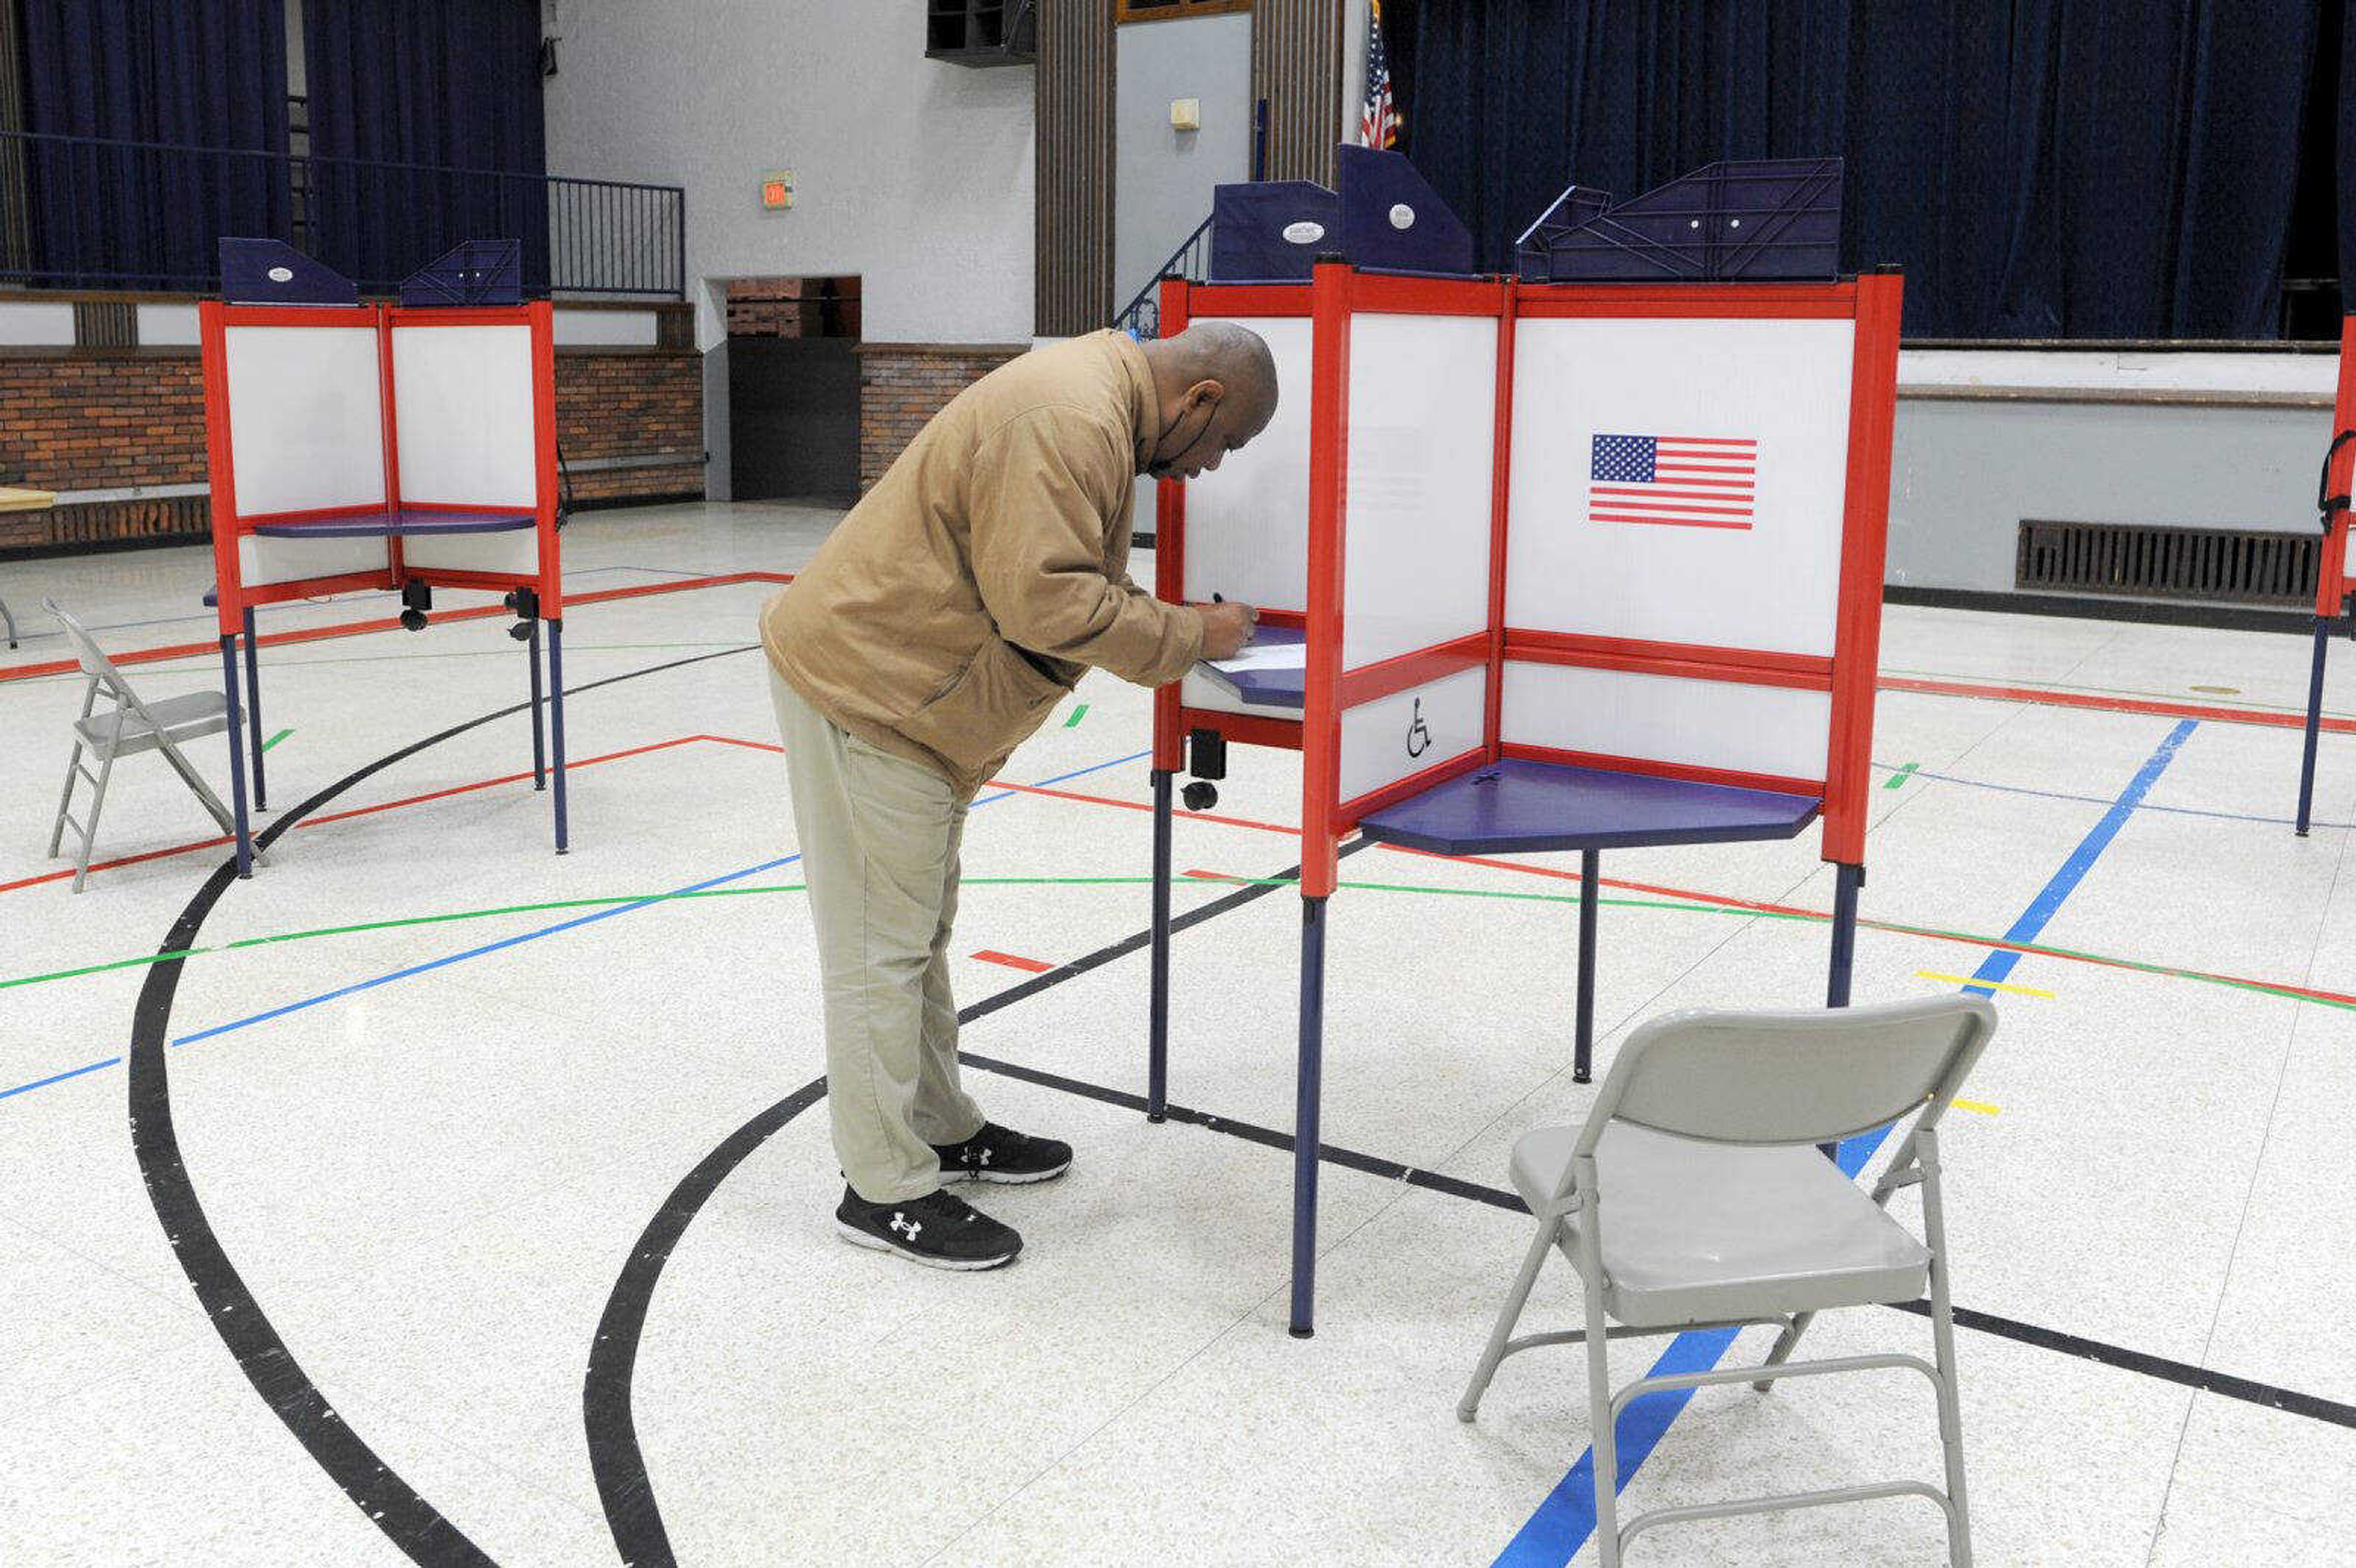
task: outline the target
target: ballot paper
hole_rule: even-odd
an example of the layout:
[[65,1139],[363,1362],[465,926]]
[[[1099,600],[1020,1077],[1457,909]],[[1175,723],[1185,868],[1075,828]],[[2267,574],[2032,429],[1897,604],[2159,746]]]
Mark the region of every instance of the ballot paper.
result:
[[1295,628],[1260,627],[1252,641],[1230,659],[1199,661],[1195,669],[1229,692],[1252,703],[1298,708],[1301,704],[1306,666],[1305,634]]
[[1227,659],[1205,662],[1214,670],[1231,675],[1249,671],[1305,670],[1306,642],[1295,641],[1287,643],[1248,645],[1236,656]]

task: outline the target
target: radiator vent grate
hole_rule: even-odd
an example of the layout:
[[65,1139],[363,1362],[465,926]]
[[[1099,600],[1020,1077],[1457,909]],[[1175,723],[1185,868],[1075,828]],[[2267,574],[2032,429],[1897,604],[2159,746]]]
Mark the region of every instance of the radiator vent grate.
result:
[[2288,533],[2258,530],[2021,519],[2019,528],[2015,587],[2095,595],[2304,606],[2314,600],[2322,541],[2319,532]]

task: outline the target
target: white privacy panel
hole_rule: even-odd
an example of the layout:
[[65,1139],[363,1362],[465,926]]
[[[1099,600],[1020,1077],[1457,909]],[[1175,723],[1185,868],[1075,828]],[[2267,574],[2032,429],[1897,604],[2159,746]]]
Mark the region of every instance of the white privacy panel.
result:
[[1854,323],[1845,320],[1528,318],[1517,324],[1514,366],[1507,624],[1517,628],[1826,656],[1834,648],[1844,514]]
[[401,495],[402,501],[530,507],[536,499],[538,477],[533,408],[533,357],[529,325],[394,326],[391,332]]
[[223,350],[236,505],[247,516],[382,504],[386,498],[378,336],[373,327],[285,327],[231,325],[223,330]]
[[1478,667],[1343,711],[1338,773],[1340,800],[1345,802],[1459,756],[1483,744],[1488,671]]
[[539,571],[538,532],[534,529],[495,534],[408,537],[403,542],[403,561],[410,566],[480,571],[535,577]]
[[1277,368],[1279,404],[1269,426],[1258,437],[1226,458],[1218,470],[1185,483],[1184,598],[1207,603],[1214,592],[1258,606],[1300,612],[1306,609],[1309,436],[1312,377],[1312,324],[1308,318],[1228,318],[1259,335],[1268,345]]
[[[390,564],[390,550],[384,538],[294,539],[247,535],[239,539],[240,581],[248,587],[355,572],[387,571]],[[240,503],[244,505],[241,474]]]
[[1503,741],[1808,780],[1825,777],[1829,738],[1830,698],[1826,692],[1508,661],[1500,711]]
[[1344,668],[1352,669],[1487,628],[1495,421],[1497,325],[1494,318],[1362,315],[1351,318],[1348,432],[1344,509]]

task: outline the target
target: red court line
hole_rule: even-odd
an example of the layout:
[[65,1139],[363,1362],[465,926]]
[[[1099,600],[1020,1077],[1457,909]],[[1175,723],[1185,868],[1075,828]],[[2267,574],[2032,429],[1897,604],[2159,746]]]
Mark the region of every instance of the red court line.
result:
[[[754,581],[790,584],[792,574],[758,571],[747,571],[602,590],[566,597],[565,607]],[[288,630],[260,635],[258,645],[270,647],[382,632],[399,628],[397,618],[383,618]],[[121,667],[213,654],[220,648],[218,640],[168,645],[112,655],[112,661]],[[0,683],[64,673],[79,667],[73,659],[0,667]],[[439,624],[512,614],[503,604],[497,603],[435,612],[433,619]]]
[[[2292,729],[2304,728],[2304,714],[2096,696],[2028,687],[1989,685],[1883,676],[1878,682],[1879,689],[2031,702],[2044,705]],[[2356,719],[2324,717],[2320,729],[2333,733],[2356,733]]]
[[[474,792],[531,778],[530,770],[323,816],[308,817],[295,825],[296,831]],[[231,837],[225,835],[92,863],[89,869],[91,873],[229,845]],[[703,737],[686,736],[567,763],[567,771],[679,746]],[[69,879],[73,876],[73,868],[67,868],[0,884],[0,894]]]
[[[2212,981],[2356,1008],[2356,995],[2174,965],[2158,965],[1861,917],[1861,928],[2126,971]],[[1758,912],[1829,921],[1829,912],[1612,878],[1601,878],[1599,886]],[[523,772],[305,820],[298,828],[391,810],[519,781],[530,775]],[[1487,857],[1452,857],[1387,843],[1376,846],[1391,853],[1461,863],[1574,883],[1581,880],[1577,872]],[[780,754],[782,746],[726,736],[698,734],[679,737],[569,763],[573,769],[664,751],[699,741]],[[1139,812],[1151,812],[1151,804],[1051,788],[993,781],[989,787]],[[225,837],[92,864],[93,871],[227,845]],[[1299,837],[1298,827],[1190,812],[1186,818]],[[1057,966],[987,950],[972,956],[1039,973]],[[71,877],[71,868],[0,885],[0,893]],[[1231,881],[1233,878],[1199,869],[1181,873],[1193,880]]]
[[1032,973],[1045,973],[1056,968],[1055,965],[1037,960],[991,950],[984,949],[970,955],[973,958]]

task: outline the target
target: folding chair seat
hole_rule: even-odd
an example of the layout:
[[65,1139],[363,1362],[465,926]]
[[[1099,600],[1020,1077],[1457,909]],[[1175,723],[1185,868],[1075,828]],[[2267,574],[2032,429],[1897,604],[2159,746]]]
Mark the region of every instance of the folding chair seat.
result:
[[[1537,1218],[1537,1230],[1457,1413],[1469,1423],[1503,1359],[1523,1349],[1564,1342],[1586,1344],[1596,1533],[1601,1568],[1618,1568],[1629,1541],[1664,1523],[1904,1496],[1924,1496],[1943,1508],[1953,1568],[1971,1564],[1937,1126],[1995,1029],[1995,1011],[1984,999],[1962,996],[1817,1012],[1682,1013],[1644,1024],[1622,1046],[1582,1126],[1540,1128],[1519,1138],[1508,1161],[1511,1179]],[[1765,1392],[1778,1378],[1886,1369],[1920,1370],[1935,1386],[1946,1487],[1897,1480],[1655,1510],[1617,1523],[1616,1418],[1639,1395],[1744,1381]],[[1614,1392],[1605,1352],[1609,1339],[1759,1324],[1783,1328],[1763,1365],[1638,1378]],[[1902,1354],[1869,1354],[1794,1362],[1787,1359],[1819,1310],[1913,1300],[1928,1293],[1935,1360]],[[1582,1328],[1513,1336],[1545,1258],[1559,1249],[1580,1274],[1586,1309]],[[1912,1117],[1914,1125],[1869,1196],[1813,1147]],[[1921,1186],[1923,1232],[1920,1239],[1886,1211],[1893,1192]]]
[[140,712],[122,708],[77,720],[75,727],[82,744],[102,761],[160,749],[166,738],[176,745],[227,731],[228,702],[223,691],[207,689],[145,705],[145,718]]
[[[1736,1317],[1808,1311],[1920,1297],[1927,1289],[1929,1250],[1814,1148],[1732,1147],[1680,1138],[1630,1124],[1613,1123],[1598,1144],[1605,1306],[1614,1320],[1629,1325],[1677,1327]],[[1543,1128],[1518,1140],[1511,1162],[1514,1184],[1536,1211],[1568,1177],[1580,1129]],[[1576,1216],[1565,1220],[1558,1247],[1576,1263],[1579,1234]]]

